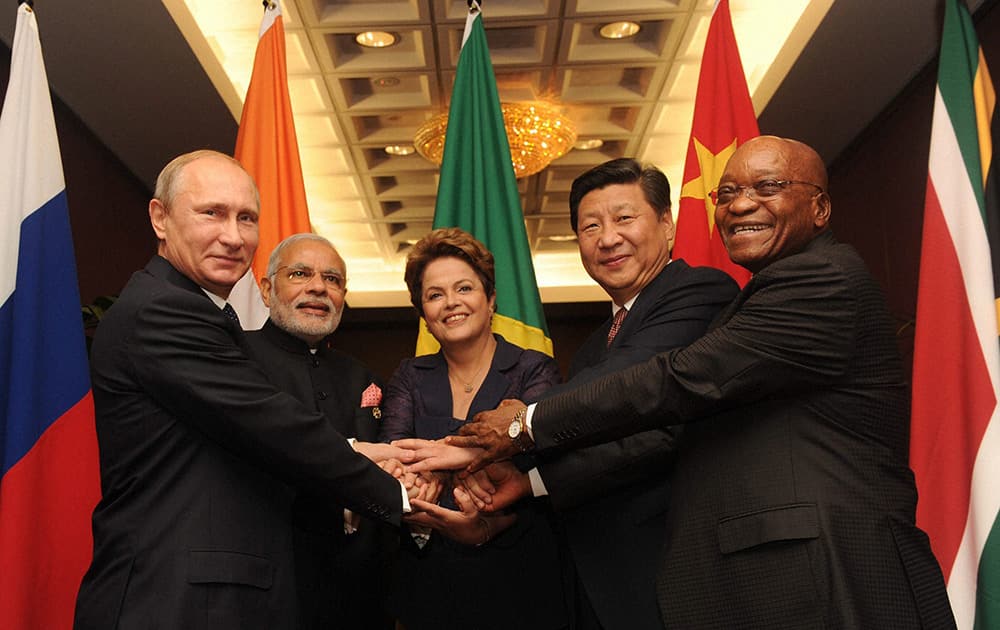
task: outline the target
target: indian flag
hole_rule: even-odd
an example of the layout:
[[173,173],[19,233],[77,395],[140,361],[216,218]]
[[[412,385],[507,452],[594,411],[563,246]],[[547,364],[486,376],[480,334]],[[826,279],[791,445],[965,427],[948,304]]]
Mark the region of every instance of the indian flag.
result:
[[263,303],[258,286],[259,279],[265,276],[269,256],[278,243],[295,233],[312,232],[287,81],[285,37],[280,2],[269,0],[264,3],[264,11],[254,63],[241,117],[234,155],[256,182],[260,194],[259,243],[251,268],[234,288],[228,300],[238,312],[243,329],[258,330],[267,321],[268,309]]
[[919,491],[917,524],[927,532],[946,579],[951,603],[959,628],[1000,628],[1000,423],[997,418],[1000,387],[1000,341],[998,337],[998,262],[1000,258],[1000,219],[992,151],[996,112],[994,87],[968,11],[959,0],[946,0],[938,82],[935,99],[923,229],[914,354],[911,460]]

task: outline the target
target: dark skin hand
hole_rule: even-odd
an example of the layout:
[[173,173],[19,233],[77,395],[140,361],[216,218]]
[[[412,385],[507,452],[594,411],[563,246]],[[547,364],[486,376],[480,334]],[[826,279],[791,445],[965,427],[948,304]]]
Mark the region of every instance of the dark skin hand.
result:
[[450,436],[445,439],[446,444],[465,448],[476,447],[484,449],[466,468],[467,472],[474,473],[495,462],[506,460],[521,451],[508,434],[508,429],[515,415],[527,406],[519,400],[507,399],[502,401],[495,410],[477,413],[472,422],[467,423],[460,428],[458,436]]

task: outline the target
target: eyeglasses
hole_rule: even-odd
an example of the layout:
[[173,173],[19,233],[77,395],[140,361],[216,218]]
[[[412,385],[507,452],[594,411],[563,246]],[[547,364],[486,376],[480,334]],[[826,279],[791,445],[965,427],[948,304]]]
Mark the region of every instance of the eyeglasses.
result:
[[[288,280],[289,283],[299,285],[309,283],[317,273],[315,270],[307,267],[289,266],[285,266],[278,269],[272,276],[273,277],[280,275]],[[339,291],[344,291],[346,284],[346,278],[337,272],[319,272],[319,275],[328,289]]]
[[758,181],[750,185],[745,186],[723,185],[709,193],[712,200],[716,205],[727,205],[732,203],[745,191],[748,198],[760,201],[768,200],[778,195],[787,187],[794,184],[806,185],[815,187],[821,193],[825,192],[822,187],[810,182],[791,180],[779,180],[768,179]]

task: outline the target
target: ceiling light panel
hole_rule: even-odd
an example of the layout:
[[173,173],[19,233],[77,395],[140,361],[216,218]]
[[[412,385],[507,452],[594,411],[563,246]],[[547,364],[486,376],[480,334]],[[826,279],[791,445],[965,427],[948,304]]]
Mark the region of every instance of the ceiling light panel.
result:
[[344,144],[344,140],[333,122],[337,119],[331,117],[328,113],[316,113],[312,114],[295,114],[294,119],[299,146],[313,146],[336,145]]
[[322,35],[321,42],[328,54],[328,61],[332,63],[332,67],[324,67],[325,71],[362,73],[363,72],[382,72],[400,69],[423,69],[429,65],[432,52],[430,33],[428,29],[400,29],[396,32],[399,38],[395,45],[383,48],[367,48],[355,42],[355,32],[327,32]]
[[380,85],[373,81],[371,75],[366,74],[351,76],[329,75],[331,89],[338,102],[338,107],[345,111],[355,111],[379,109],[394,109],[429,108],[437,106],[437,80],[433,74],[426,72],[395,73],[392,77],[398,79],[398,84],[389,86]]
[[371,26],[372,16],[392,16],[393,22],[409,22],[426,20],[426,2],[421,0],[298,0],[317,25],[334,25],[355,24]]
[[348,163],[346,152],[343,148],[331,147],[300,146],[300,158],[303,174],[310,175],[350,174],[353,166]]
[[[624,15],[630,13],[639,13],[686,10],[691,4],[693,0],[614,0],[613,7],[616,14]],[[570,4],[574,12],[579,14],[596,13],[607,13],[609,8],[609,0],[571,0]],[[710,3],[714,0],[706,0]]]
[[[513,19],[557,17],[563,0],[482,0],[482,8],[493,19]],[[443,21],[454,21],[464,23],[468,12],[468,5],[467,0],[434,0],[435,14],[444,17]]]

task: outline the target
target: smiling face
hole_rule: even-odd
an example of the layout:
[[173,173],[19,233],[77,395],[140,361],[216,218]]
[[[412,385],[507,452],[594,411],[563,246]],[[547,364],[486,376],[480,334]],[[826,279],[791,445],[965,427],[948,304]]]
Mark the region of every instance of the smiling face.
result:
[[830,198],[826,192],[827,182],[825,168],[819,155],[809,147],[796,141],[764,136],[752,139],[739,147],[726,165],[719,186],[749,187],[763,180],[806,182],[814,185],[794,184],[786,186],[777,194],[766,199],[751,198],[744,189],[731,202],[716,206],[715,222],[732,261],[755,273],[777,260],[799,252],[814,238],[828,227],[831,209]]
[[456,344],[475,342],[491,334],[491,316],[495,301],[495,295],[486,296],[482,281],[471,265],[456,257],[446,256],[435,259],[426,265],[422,277],[421,305],[428,329],[445,350]]
[[[281,253],[277,272],[272,276],[261,279],[262,296],[266,305],[270,308],[270,318],[278,327],[303,340],[313,347],[321,340],[336,330],[342,317],[347,287],[339,289],[324,281],[323,276],[346,278],[346,265],[335,249],[323,242],[312,240],[300,240],[289,245]],[[312,277],[303,284],[295,284],[289,278],[289,274],[297,270],[312,270]]]
[[663,268],[669,261],[669,244],[674,234],[674,225],[668,209],[660,217],[646,199],[639,183],[614,184],[590,191],[582,197],[578,208],[577,233],[581,259],[589,275],[609,294],[616,304],[622,305],[641,291]]
[[233,286],[247,272],[258,243],[258,208],[253,183],[249,175],[234,162],[220,157],[206,156],[187,163],[177,175],[176,191],[167,208],[160,199],[153,199],[149,205],[150,220],[159,242],[158,253],[165,258],[179,271],[205,289],[223,298],[227,298]]

